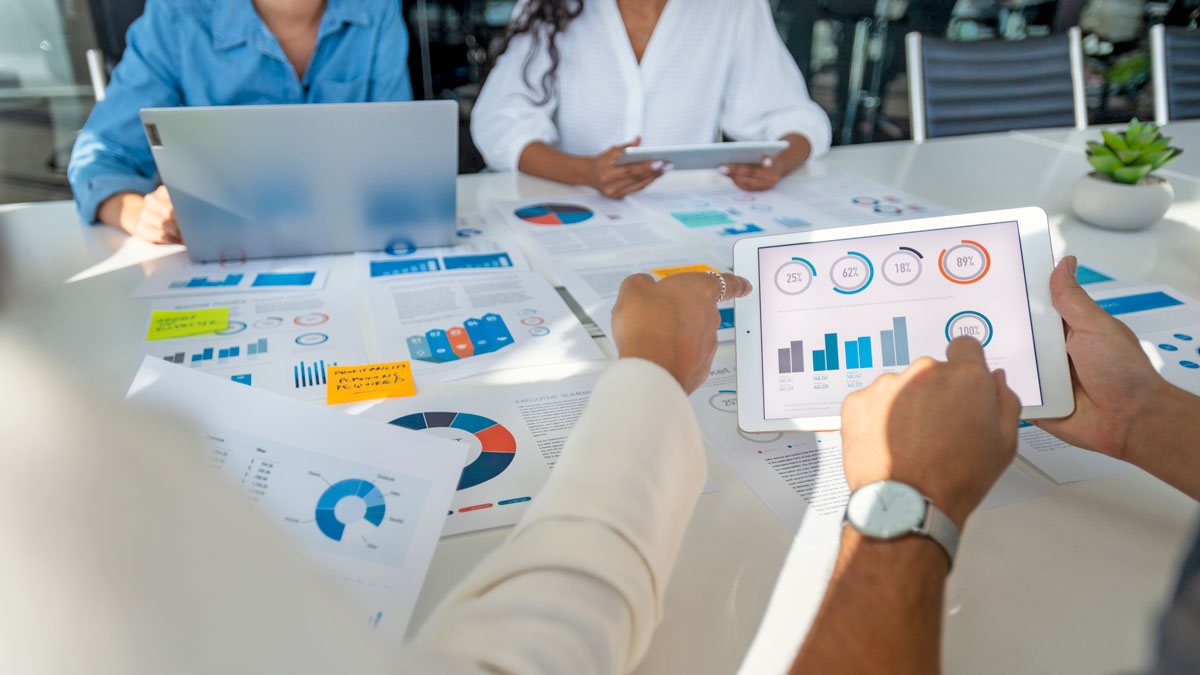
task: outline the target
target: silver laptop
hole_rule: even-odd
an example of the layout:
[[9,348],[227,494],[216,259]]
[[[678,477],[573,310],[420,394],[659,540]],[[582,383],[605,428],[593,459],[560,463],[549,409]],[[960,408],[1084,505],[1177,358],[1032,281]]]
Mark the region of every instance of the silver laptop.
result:
[[140,111],[161,179],[170,193],[181,234],[192,260],[199,262],[452,245],[455,237],[455,181],[457,168],[458,106],[453,101],[157,108]]

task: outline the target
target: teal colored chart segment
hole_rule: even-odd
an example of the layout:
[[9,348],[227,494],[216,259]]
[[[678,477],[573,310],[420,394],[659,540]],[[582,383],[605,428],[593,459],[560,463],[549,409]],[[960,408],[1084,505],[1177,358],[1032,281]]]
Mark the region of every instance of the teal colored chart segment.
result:
[[737,223],[723,212],[715,210],[701,210],[703,211],[672,212],[671,216],[688,228],[697,228],[722,225],[732,225]]

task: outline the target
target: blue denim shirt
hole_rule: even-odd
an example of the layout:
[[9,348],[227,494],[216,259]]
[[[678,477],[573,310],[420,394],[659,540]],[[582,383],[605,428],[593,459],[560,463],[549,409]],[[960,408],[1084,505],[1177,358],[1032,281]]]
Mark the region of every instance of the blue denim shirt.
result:
[[104,101],[97,103],[74,146],[68,174],[82,221],[95,223],[98,204],[121,191],[151,192],[158,184],[155,165],[138,113],[144,107],[401,101],[413,98],[407,65],[408,33],[400,11],[400,0],[328,0],[309,65],[301,81],[277,41],[248,0],[148,0],[143,15],[129,27],[126,50],[114,71]]

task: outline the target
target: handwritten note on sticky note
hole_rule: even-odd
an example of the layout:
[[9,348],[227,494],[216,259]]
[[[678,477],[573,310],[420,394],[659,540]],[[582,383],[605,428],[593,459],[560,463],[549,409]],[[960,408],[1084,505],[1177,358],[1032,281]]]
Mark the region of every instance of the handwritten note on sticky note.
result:
[[331,367],[327,369],[327,404],[331,405],[380,398],[415,396],[416,392],[409,361],[346,367]]
[[702,264],[691,265],[656,269],[650,270],[660,278],[665,278],[677,274],[693,272],[718,272],[720,271],[708,265]]
[[153,311],[146,340],[158,340],[210,333],[225,330],[228,326],[229,307],[187,311]]

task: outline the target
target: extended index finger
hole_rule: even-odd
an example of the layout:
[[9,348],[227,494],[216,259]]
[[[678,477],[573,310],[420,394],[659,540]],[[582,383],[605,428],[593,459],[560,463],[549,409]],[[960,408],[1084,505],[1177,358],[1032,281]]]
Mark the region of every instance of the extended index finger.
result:
[[946,349],[947,360],[951,362],[977,362],[985,365],[984,353],[980,342],[972,337],[965,336],[961,336],[951,341]]

